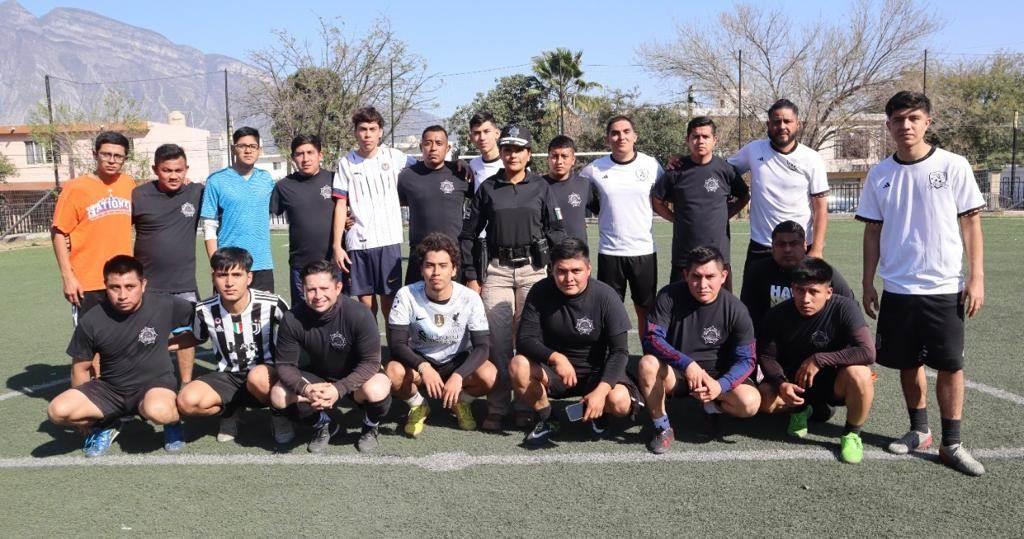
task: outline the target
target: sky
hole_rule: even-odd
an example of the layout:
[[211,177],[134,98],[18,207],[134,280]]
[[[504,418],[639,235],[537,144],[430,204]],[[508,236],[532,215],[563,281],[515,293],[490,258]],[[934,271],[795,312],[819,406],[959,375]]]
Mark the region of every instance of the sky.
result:
[[[360,34],[376,16],[388,17],[397,36],[427,61],[428,73],[440,76],[434,96],[436,107],[426,112],[448,117],[456,107],[471,101],[477,92],[486,92],[498,77],[528,71],[531,57],[560,46],[583,51],[584,78],[612,88],[639,89],[644,102],[655,103],[676,100],[680,90],[633,65],[639,62],[637,51],[641,45],[672,40],[677,25],[695,19],[714,23],[719,11],[731,5],[723,2],[694,2],[686,0],[558,2],[548,1],[488,2],[453,0],[445,2],[357,1],[344,0],[269,2],[254,0],[239,2],[187,0],[165,3],[157,9],[149,2],[102,0],[78,1],[20,0],[23,6],[38,17],[56,7],[77,7],[157,32],[176,43],[192,46],[206,53],[219,53],[246,61],[250,51],[274,45],[273,29],[286,29],[301,39],[316,40],[317,17],[338,18],[345,28]],[[922,4],[938,12],[945,25],[928,43],[930,57],[969,60],[997,50],[1024,51],[1024,33],[1020,32],[1024,13],[1024,3],[1019,0],[940,0]],[[773,2],[792,15],[795,25],[835,16],[845,10],[848,2],[828,0],[780,0]],[[480,5],[495,6],[484,12]]]

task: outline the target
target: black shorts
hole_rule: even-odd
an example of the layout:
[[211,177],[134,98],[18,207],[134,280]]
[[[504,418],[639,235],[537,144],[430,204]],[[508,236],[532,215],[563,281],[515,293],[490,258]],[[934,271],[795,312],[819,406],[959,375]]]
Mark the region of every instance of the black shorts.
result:
[[827,404],[831,406],[844,406],[846,401],[837,397],[835,390],[835,385],[839,370],[837,367],[826,367],[820,369],[815,376],[811,387],[804,392],[803,396],[806,402],[812,405],[817,404]]
[[402,285],[401,280],[402,275],[401,266],[401,244],[373,248],[348,251],[352,263],[349,271],[351,283],[349,294],[353,296],[376,295],[384,295],[393,296]]
[[267,292],[274,293],[274,275],[272,269],[261,270],[253,271],[253,278],[249,288]]
[[81,317],[92,308],[107,300],[107,297],[105,289],[97,290],[85,291],[78,307],[72,305],[72,310],[73,326],[77,327],[78,322]]
[[[552,399],[560,399],[574,397],[582,397],[596,389],[602,380],[602,374],[598,372],[586,373],[582,377],[577,370],[577,384],[571,388],[567,388],[553,368],[546,364],[537,364],[543,369],[547,376],[548,384],[546,389],[548,397]],[[632,401],[637,403],[642,402],[641,396],[638,388],[631,378],[625,376],[614,385],[622,385],[626,387]]]
[[876,361],[883,366],[896,369],[915,369],[923,364],[940,371],[957,371],[964,367],[964,305],[959,294],[925,295],[909,295],[883,292],[880,305],[876,338]]
[[146,383],[130,388],[119,388],[101,378],[91,380],[75,388],[85,395],[87,399],[97,406],[103,415],[101,422],[137,414],[140,405],[146,393],[152,388],[164,388],[177,392],[178,382],[173,374],[168,373]]
[[[676,380],[676,384],[671,394],[666,395],[670,397],[688,397],[690,392],[686,380],[684,372],[680,369],[673,366],[668,367],[673,370]],[[626,373],[634,382],[638,377],[639,358],[631,358],[627,364]],[[713,366],[705,369],[709,375],[716,379],[721,375]],[[749,385],[753,387],[757,385],[752,375],[743,380],[741,384]]]
[[636,256],[619,256],[598,254],[598,279],[612,287],[619,295],[620,299],[624,299],[626,290],[628,284],[634,306],[648,307],[653,304],[657,291],[657,261],[656,252],[648,255]]
[[748,244],[744,266],[744,274],[746,274],[751,264],[762,259],[770,258],[772,254],[772,250],[771,246],[765,246],[750,240]]
[[222,405],[231,405],[235,407],[264,407],[247,389],[247,372],[213,372],[201,376],[196,379],[208,385],[219,395]]

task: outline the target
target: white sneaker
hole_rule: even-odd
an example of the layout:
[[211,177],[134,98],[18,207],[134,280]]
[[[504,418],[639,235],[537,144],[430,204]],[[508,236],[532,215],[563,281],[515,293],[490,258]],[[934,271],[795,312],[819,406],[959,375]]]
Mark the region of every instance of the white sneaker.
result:
[[898,439],[890,443],[887,447],[888,452],[899,455],[905,455],[913,451],[922,451],[930,447],[933,440],[931,432],[921,432],[911,430]]

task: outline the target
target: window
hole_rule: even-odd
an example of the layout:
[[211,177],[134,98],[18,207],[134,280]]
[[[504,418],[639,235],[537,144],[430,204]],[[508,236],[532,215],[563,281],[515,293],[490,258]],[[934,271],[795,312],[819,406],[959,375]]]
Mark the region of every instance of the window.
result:
[[273,170],[275,170],[276,171],[281,169],[281,163],[280,161],[277,161],[273,162]]
[[35,141],[25,141],[25,147],[26,161],[28,165],[53,163],[55,158],[59,164],[60,160],[59,153],[52,151],[47,144],[42,144]]

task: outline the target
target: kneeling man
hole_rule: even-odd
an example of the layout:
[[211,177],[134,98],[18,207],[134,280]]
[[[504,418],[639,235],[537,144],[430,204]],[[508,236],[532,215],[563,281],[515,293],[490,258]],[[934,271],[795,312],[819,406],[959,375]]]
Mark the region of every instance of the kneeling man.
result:
[[[279,381],[271,390],[271,404],[274,408],[287,410],[292,417],[305,418],[314,426],[314,434],[306,449],[313,453],[326,451],[331,438],[339,430],[326,412],[338,405],[347,395],[365,410],[364,426],[355,447],[362,452],[372,451],[378,447],[378,425],[389,409],[391,402],[389,379],[380,371],[380,341],[376,320],[368,307],[351,298],[341,296],[342,286],[331,263],[317,260],[305,266],[300,272],[307,309],[295,309],[285,314],[278,334],[276,364]],[[305,371],[298,368],[300,356],[304,351],[310,361]]]
[[[55,425],[75,427],[88,434],[83,449],[87,458],[104,455],[119,432],[115,426],[119,418],[136,414],[158,425],[164,425],[165,450],[180,451],[185,444],[175,400],[177,384],[168,352],[169,337],[174,330],[186,329],[192,324],[193,308],[191,302],[174,296],[145,293],[146,284],[142,263],[129,255],[117,255],[105,263],[103,270],[106,300],[80,318],[67,351],[73,362],[71,372],[71,388],[58,395],[48,406],[48,416]],[[99,377],[90,380],[93,356],[99,354]]]
[[517,352],[510,364],[510,376],[515,393],[524,404],[536,411],[537,421],[534,429],[526,436],[524,443],[529,446],[544,445],[558,429],[558,422],[550,420],[551,408],[549,399],[582,396],[582,420],[590,422],[595,435],[602,435],[607,428],[606,413],[620,417],[630,414],[633,401],[639,398],[638,390],[624,374],[628,356],[627,336],[631,323],[618,293],[608,285],[592,278],[588,247],[581,239],[568,238],[555,245],[551,252],[552,275],[538,282],[527,295],[517,338]]
[[724,412],[735,417],[746,418],[756,414],[760,403],[760,397],[751,377],[755,367],[753,326],[746,308],[732,293],[722,289],[728,275],[723,256],[717,248],[704,246],[691,250],[684,259],[683,280],[669,285],[660,290],[647,320],[648,330],[642,343],[645,354],[637,366],[636,378],[654,424],[654,435],[647,445],[650,451],[658,455],[668,450],[675,436],[664,406],[666,395],[691,396],[702,402],[712,432],[717,426],[717,414]]
[[762,411],[769,413],[785,411],[791,412],[788,429],[789,435],[802,438],[808,433],[807,423],[813,406],[845,405],[847,409],[846,425],[842,436],[840,456],[844,462],[857,463],[864,458],[860,430],[867,418],[873,398],[873,380],[869,365],[874,362],[875,352],[872,337],[858,306],[853,300],[833,294],[832,281],[834,273],[830,265],[818,258],[806,258],[792,271],[791,284],[793,297],[774,307],[766,315],[762,334],[758,341],[758,354],[765,379],[760,388],[762,396]]

